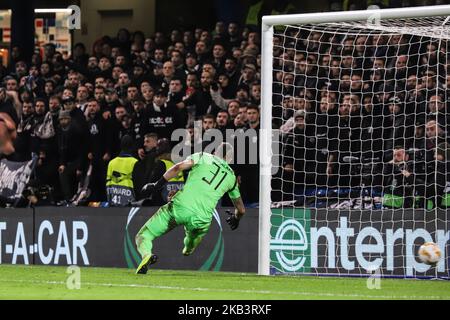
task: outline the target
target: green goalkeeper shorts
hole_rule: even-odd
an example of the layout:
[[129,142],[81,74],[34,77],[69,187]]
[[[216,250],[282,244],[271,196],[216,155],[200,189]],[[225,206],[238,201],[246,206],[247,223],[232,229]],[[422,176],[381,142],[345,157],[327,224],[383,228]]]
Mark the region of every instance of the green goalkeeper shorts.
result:
[[208,231],[211,224],[211,220],[207,222],[199,218],[197,214],[190,212],[184,208],[175,206],[171,201],[161,207],[145,224],[145,227],[156,237],[163,235],[177,226],[184,225],[186,234],[195,234],[200,233],[204,234]]

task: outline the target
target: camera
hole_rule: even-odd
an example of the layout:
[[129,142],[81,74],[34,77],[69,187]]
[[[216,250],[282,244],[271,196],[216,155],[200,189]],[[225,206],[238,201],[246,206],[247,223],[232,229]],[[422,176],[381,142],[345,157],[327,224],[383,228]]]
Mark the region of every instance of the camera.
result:
[[120,86],[116,88],[116,92],[119,98],[123,98],[126,97],[127,93],[127,91],[126,87],[125,87]]
[[409,159],[414,165],[414,171],[417,173],[424,173],[429,170],[430,165],[434,167],[434,163],[426,160],[427,159],[426,150],[423,149],[411,148],[407,150],[407,154],[409,155]]
[[18,207],[39,206],[46,206],[44,205],[50,206],[54,204],[53,195],[53,188],[47,185],[42,185],[40,186],[27,186],[22,193],[21,199],[17,202],[15,206]]
[[409,159],[418,162],[425,161],[426,155],[425,156],[425,151],[424,149],[410,148],[405,152],[409,155]]
[[378,157],[370,158],[372,157],[363,157],[347,156],[342,157],[342,162],[350,164],[350,175],[361,182],[363,186],[367,187],[379,184],[381,179],[380,175],[374,174],[382,171],[380,168],[381,163],[381,159]]
[[31,196],[35,195],[35,191],[34,188],[30,187],[26,187],[22,193],[22,196],[25,198],[27,198]]
[[211,89],[214,91],[218,91],[219,90],[219,86],[217,82],[213,82],[211,85]]

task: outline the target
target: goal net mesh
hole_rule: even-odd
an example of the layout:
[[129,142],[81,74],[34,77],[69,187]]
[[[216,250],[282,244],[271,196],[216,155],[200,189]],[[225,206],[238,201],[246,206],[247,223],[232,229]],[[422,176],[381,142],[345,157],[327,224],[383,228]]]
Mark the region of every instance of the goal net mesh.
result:
[[[276,174],[272,176],[271,207],[271,273],[348,274],[394,276],[418,276],[449,277],[447,257],[449,239],[447,209],[450,205],[450,183],[448,165],[450,158],[450,147],[447,143],[450,122],[449,115],[450,72],[449,55],[450,24],[446,16],[424,18],[363,21],[299,25],[279,25],[274,27],[273,44],[272,129],[280,129],[281,137]],[[442,251],[443,258],[435,268],[421,263],[417,256],[418,246],[429,241],[437,242]]]

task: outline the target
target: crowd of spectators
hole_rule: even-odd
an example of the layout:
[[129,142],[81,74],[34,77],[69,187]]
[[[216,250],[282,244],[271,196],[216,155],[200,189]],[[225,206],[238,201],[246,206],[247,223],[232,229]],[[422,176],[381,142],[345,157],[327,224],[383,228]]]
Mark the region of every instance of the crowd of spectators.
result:
[[[174,30],[168,35],[158,32],[148,37],[139,31],[133,33],[121,28],[115,38],[103,37],[94,43],[91,51],[80,42],[74,46],[72,55],[66,57],[51,44],[45,45],[43,55],[35,54],[30,65],[21,60],[20,49],[13,50],[13,60],[9,70],[0,70],[2,84],[6,89],[6,96],[21,107],[13,153],[8,159],[25,162],[35,154],[39,159],[31,181],[34,186],[47,186],[53,191],[54,203],[67,204],[74,198],[79,184],[86,175],[88,164],[92,165],[89,202],[106,202],[105,180],[108,163],[120,153],[120,142],[124,136],[131,136],[134,142],[133,155],[139,160],[134,174],[136,198],[140,199],[139,190],[146,183],[156,181],[165,170],[156,161],[168,158],[167,140],[172,148],[178,141],[171,141],[173,130],[184,129],[193,144],[211,129],[259,130],[261,79],[260,33],[248,28],[241,28],[238,24],[218,22],[213,30]],[[272,201],[294,200],[308,189],[321,190],[338,190],[363,186],[391,196],[390,201],[402,207],[424,207],[430,199],[433,206],[441,206],[445,197],[449,155],[447,142],[450,77],[448,42],[423,36],[371,33],[328,32],[308,27],[302,28],[287,27],[275,30],[273,52],[273,128],[281,130],[280,168],[272,180]],[[234,165],[244,200],[247,204],[258,204],[259,169],[257,164]],[[200,122],[200,133],[194,126]],[[401,203],[395,202],[395,197],[403,199]]]
[[389,194],[404,199],[409,198],[414,200],[403,201],[399,207],[426,206],[426,200],[432,201],[431,206],[441,206],[448,182],[446,162],[448,133],[450,128],[448,96],[450,92],[450,55],[448,40],[415,35],[349,30],[342,28],[337,32],[306,26],[297,28],[287,27],[277,31],[274,37],[274,75],[273,127],[279,128],[283,134],[281,169],[273,181],[274,197],[279,200],[291,200],[307,188],[335,190],[335,197],[340,192],[364,185],[373,193],[377,189],[383,195]]
[[[172,30],[169,35],[158,31],[153,35],[146,35],[139,31],[132,33],[122,27],[115,38],[104,36],[87,49],[83,43],[75,43],[71,55],[63,54],[51,43],[44,45],[43,54],[35,53],[29,65],[23,60],[19,48],[13,48],[9,68],[0,69],[0,83],[6,90],[5,99],[13,101],[20,111],[14,148],[15,152],[6,158],[13,161],[28,161],[35,155],[39,158],[30,183],[36,190],[44,186],[52,192],[52,203],[66,205],[72,201],[89,168],[92,164],[89,184],[90,194],[88,203],[106,202],[105,186],[108,163],[119,155],[121,139],[125,136],[131,136],[134,142],[133,155],[138,160],[135,185],[136,200],[140,199],[139,191],[144,184],[159,179],[157,161],[168,150],[161,151],[160,144],[170,141],[172,147],[179,141],[171,141],[172,132],[178,128],[192,134],[191,141],[198,137],[195,127],[199,124],[203,135],[210,129],[259,129],[260,81],[260,34],[235,23],[216,22],[214,30]],[[258,164],[235,166],[244,200],[249,204],[258,202]]]

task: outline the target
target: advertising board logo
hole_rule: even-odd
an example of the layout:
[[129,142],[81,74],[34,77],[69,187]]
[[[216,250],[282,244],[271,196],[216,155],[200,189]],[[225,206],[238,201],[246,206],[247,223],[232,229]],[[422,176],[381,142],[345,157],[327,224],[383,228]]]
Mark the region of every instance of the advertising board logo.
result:
[[[274,239],[271,242],[271,249],[274,250],[277,260],[286,271],[296,271],[303,267],[306,261],[306,256],[299,256],[292,259],[288,257],[284,254],[284,251],[292,251],[290,252],[298,251],[302,252],[308,249],[308,241],[305,229],[303,227],[297,220],[290,219],[283,222],[281,226],[279,227]],[[300,239],[296,240],[287,235],[291,233],[291,232]]]
[[134,237],[131,237],[128,228],[132,220],[139,210],[141,208],[131,208],[129,214],[128,213],[127,223],[125,228],[124,241],[124,252],[125,258],[127,265],[128,268],[136,268],[139,264],[141,260],[141,258],[139,254],[136,249],[134,242]]
[[[219,213],[215,209],[213,215],[213,216],[218,225],[219,229],[219,234],[216,243],[212,252],[199,269],[199,270],[204,271],[220,271],[223,263],[224,255],[224,238],[222,232],[222,226],[220,220]],[[131,222],[138,212],[139,212],[140,208],[131,208],[127,219],[127,223],[125,227],[124,240],[124,254],[126,263],[128,268],[134,269],[140,264],[141,258],[138,252],[134,243],[134,236],[130,235],[129,227]]]
[[277,209],[272,212],[272,217],[271,244],[270,242],[272,268],[279,272],[305,272],[309,271],[310,265],[310,245],[309,236],[310,232],[309,211],[302,209]]
[[214,219],[217,223],[219,227],[219,233],[218,238],[214,247],[213,251],[200,268],[199,270],[204,271],[220,271],[221,269],[224,257],[224,238],[222,232],[222,227],[219,214],[215,208],[213,215]]
[[448,254],[450,235],[447,212],[443,211],[438,212],[440,221],[438,229],[436,225],[436,216],[423,211],[407,210],[403,211],[401,216],[395,216],[395,211],[385,211],[380,216],[366,215],[369,211],[361,212],[353,211],[351,215],[346,210],[314,210],[312,215],[309,210],[289,208],[272,209],[270,255],[272,274],[295,273],[324,274],[348,274],[369,275],[373,282],[368,282],[368,288],[379,288],[378,278],[386,276],[426,277],[434,277],[449,278],[447,257],[441,259],[435,267],[420,262],[417,257],[418,247],[425,242],[434,242]]

